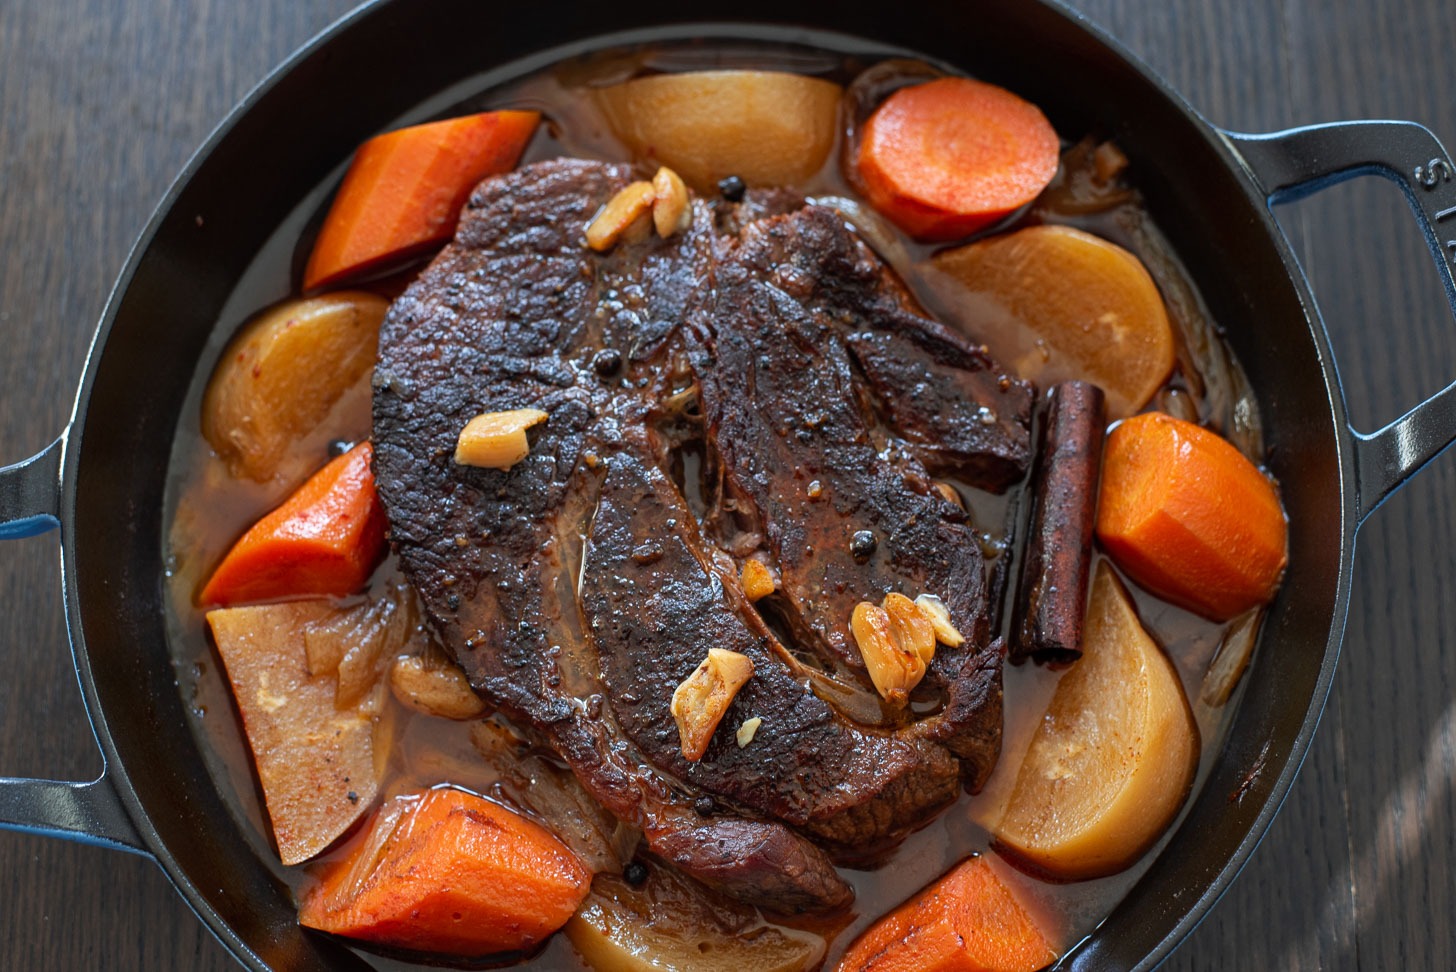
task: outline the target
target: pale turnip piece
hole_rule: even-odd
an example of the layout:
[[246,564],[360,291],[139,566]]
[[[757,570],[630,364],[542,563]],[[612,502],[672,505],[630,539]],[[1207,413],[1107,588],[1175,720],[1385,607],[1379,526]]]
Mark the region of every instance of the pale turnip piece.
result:
[[336,609],[326,600],[310,600],[279,604],[221,609],[208,612],[207,619],[227,671],[257,769],[282,863],[292,866],[318,855],[354,824],[371,806],[379,790],[378,766],[384,762],[374,743],[377,719],[366,695],[352,708],[336,708],[337,676],[310,674],[304,636],[309,626],[332,616]]
[[635,885],[613,874],[598,874],[591,893],[564,929],[574,946],[594,972],[663,972],[667,970],[692,969],[696,972],[801,972],[816,965],[824,953],[824,940],[813,934],[768,924],[755,911],[714,894],[672,869],[636,862],[628,865],[628,874],[642,879]]
[[714,193],[718,180],[736,175],[750,185],[770,186],[802,183],[821,169],[834,145],[842,88],[828,81],[784,72],[723,70],[648,76],[597,90],[596,97],[615,134],[641,160],[671,167],[695,190]]
[[287,301],[255,317],[235,336],[222,355],[206,389],[202,409],[202,432],[233,474],[265,483],[279,474],[290,479],[290,451],[329,415],[331,408],[372,369],[376,355],[378,332],[389,302],[371,293],[340,292],[309,299]]
[[1190,790],[1199,750],[1199,732],[1173,665],[1140,624],[1126,592],[1105,562],[1097,567],[1086,625],[1083,656],[1063,675],[1027,753],[995,837],[1004,853],[1058,879],[1082,879],[1110,874],[1129,866],[1158,839],[1176,814]]
[[948,315],[989,348],[993,356],[1043,388],[1065,380],[1082,380],[1098,386],[1106,393],[1109,418],[1115,420],[1137,412],[1165,382],[1175,363],[1175,341],[1162,296],[1142,262],[1128,250],[1093,235],[1067,227],[1043,225],[1025,228],[937,254],[932,260],[932,281]]

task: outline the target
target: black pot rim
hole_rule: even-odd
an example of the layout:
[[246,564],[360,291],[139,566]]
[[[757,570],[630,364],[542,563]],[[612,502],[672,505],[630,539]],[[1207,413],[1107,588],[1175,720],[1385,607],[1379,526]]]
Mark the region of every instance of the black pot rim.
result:
[[[1298,731],[1263,799],[1262,807],[1234,855],[1223,861],[1197,901],[1177,905],[1182,914],[1136,966],[1148,970],[1160,964],[1206,915],[1247,862],[1288,793],[1308,749],[1328,695],[1339,652],[1349,600],[1356,530],[1356,475],[1351,434],[1331,349],[1309,285],[1267,204],[1264,193],[1242,159],[1225,138],[1156,73],[1084,15],[1055,0],[1033,0],[1036,5],[1074,25],[1134,71],[1199,129],[1210,153],[1237,174],[1251,210],[1259,213],[1260,228],[1274,243],[1306,317],[1322,370],[1339,468],[1340,509],[1339,574],[1321,668]],[[76,521],[77,487],[88,403],[118,307],[128,291],[139,266],[180,195],[232,131],[284,77],[337,42],[359,24],[405,6],[408,0],[377,0],[344,16],[297,50],[249,92],[208,137],[170,186],[134,245],[108,299],[90,347],[63,445],[60,516],[63,525]],[[65,602],[76,667],[89,717],[103,754],[106,771],[144,843],[192,909],[243,965],[264,972],[270,967],[253,948],[208,902],[152,823],[118,751],[93,674],[81,608],[75,540],[68,532],[62,542],[62,570]],[[690,36],[724,37],[743,25],[707,24],[664,28],[663,39]],[[565,51],[600,44],[576,42],[528,56],[553,59]],[[1080,945],[1071,950],[1057,968],[1078,968]]]

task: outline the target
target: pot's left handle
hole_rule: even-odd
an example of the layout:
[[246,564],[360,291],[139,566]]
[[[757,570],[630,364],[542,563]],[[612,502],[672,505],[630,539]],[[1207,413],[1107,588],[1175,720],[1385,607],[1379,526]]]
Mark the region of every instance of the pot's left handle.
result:
[[[78,783],[30,779],[0,778],[0,828],[27,831],[142,853],[148,853],[106,772],[96,780]],[[60,474],[65,442],[64,434],[38,455],[12,466],[0,467],[0,540],[37,535],[60,526]]]
[[[1409,121],[1372,120],[1329,123],[1262,135],[1220,132],[1272,204],[1298,198],[1351,177],[1368,174],[1383,176],[1400,185],[1425,236],[1452,309],[1456,312],[1456,165],[1437,138],[1427,128]],[[1455,381],[1386,426],[1368,435],[1353,429],[1358,487],[1357,522],[1362,520],[1411,477],[1456,440],[1456,385]]]

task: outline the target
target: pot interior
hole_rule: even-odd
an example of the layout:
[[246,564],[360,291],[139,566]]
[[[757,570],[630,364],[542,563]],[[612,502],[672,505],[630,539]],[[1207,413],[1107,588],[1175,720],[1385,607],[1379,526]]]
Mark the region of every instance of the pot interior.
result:
[[248,272],[271,237],[297,237],[356,144],[384,128],[432,115],[504,78],[567,54],[626,42],[698,37],[770,40],[882,56],[889,47],[907,48],[1018,92],[1042,107],[1063,133],[1099,132],[1114,139],[1129,156],[1153,218],[1171,242],[1249,376],[1262,410],[1269,466],[1279,478],[1291,526],[1289,572],[1268,617],[1228,734],[1201,790],[1157,860],[1103,925],[1064,960],[1067,967],[1112,969],[1154,964],[1195,924],[1263,832],[1302,756],[1325,696],[1343,622],[1352,539],[1343,416],[1324,339],[1302,281],[1263,206],[1205,123],[1075,15],[1044,4],[921,2],[886,20],[869,4],[836,8],[838,23],[863,23],[874,43],[801,27],[822,16],[816,4],[747,2],[693,7],[695,19],[756,24],[679,27],[680,8],[650,0],[627,8],[486,6],[461,0],[400,1],[367,8],[293,59],[238,110],[188,168],[161,207],[118,284],[86,373],[66,467],[66,582],[70,619],[88,700],[111,765],[144,835],[182,893],[240,958],[258,968],[356,968],[363,960],[332,941],[300,933],[289,891],[266,860],[272,852],[231,811],[193,730],[179,686],[196,678],[175,666],[165,610],[164,507],[174,435],[185,421],[197,362],[214,360],[239,312],[276,298],[278,282]]

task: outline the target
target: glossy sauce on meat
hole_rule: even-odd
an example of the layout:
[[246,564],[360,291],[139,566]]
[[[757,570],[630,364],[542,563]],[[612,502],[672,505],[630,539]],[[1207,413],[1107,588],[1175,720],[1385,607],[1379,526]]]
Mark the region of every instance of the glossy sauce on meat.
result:
[[[218,662],[207,645],[201,613],[192,606],[192,593],[233,538],[297,484],[261,486],[228,478],[196,430],[197,403],[212,365],[211,355],[202,362],[174,449],[167,516],[172,638],[182,690],[191,703],[218,785],[233,792],[243,831],[254,835],[261,858],[274,860],[247,751]],[[1010,225],[1053,222],[1086,228],[1128,248],[1142,259],[1160,286],[1180,341],[1180,369],[1156,402],[1169,411],[1209,421],[1251,454],[1259,454],[1258,413],[1237,365],[1214,331],[1194,290],[1131,190],[1101,188],[1085,177],[1093,161],[1083,147],[1066,151],[1059,183]],[[979,796],[963,796],[873,867],[841,870],[858,895],[850,918],[806,926],[835,935],[828,954],[830,963],[864,927],[969,853],[987,849],[986,829],[1014,780],[1015,770],[1055,686],[1056,673],[1034,666],[1005,666],[1005,722],[999,766]],[[460,111],[503,105],[540,107],[551,121],[521,164],[558,155],[625,159],[575,87],[584,80],[612,80],[646,68],[712,65],[715,55],[700,48],[685,53],[641,54],[567,65],[471,100]],[[446,781],[483,793],[496,781],[470,744],[466,727],[400,711],[385,789],[386,795]],[[1142,620],[1173,657],[1200,724],[1205,754],[1221,743],[1222,712],[1197,704],[1203,671],[1222,638],[1225,629],[1135,592]],[[215,354],[245,316],[291,293],[290,269],[311,238],[305,229],[322,197],[307,200],[276,232],[236,291],[210,346]],[[1115,877],[1069,885],[1048,885],[1003,867],[1001,873],[1042,908],[1061,950],[1089,931],[1138,877],[1156,849],[1140,863]],[[855,202],[833,152],[824,170],[800,190],[844,215],[900,274],[918,302],[935,312],[940,300],[916,273],[930,249],[905,240]],[[1015,574],[1016,540],[1007,534],[1017,515],[1018,490],[997,494],[977,489],[949,467],[939,473],[965,500],[978,542],[992,555],[987,566]],[[367,381],[340,402],[318,436],[298,446],[322,464],[335,440],[355,441],[370,434]],[[532,967],[557,969],[581,967],[563,936],[556,936]],[[801,54],[800,67],[846,79],[858,68],[830,54]],[[775,55],[733,49],[718,57],[740,67],[782,63]],[[398,577],[393,557],[374,577],[375,590]],[[300,889],[310,880],[302,870],[277,871]],[[992,604],[990,619],[1001,628],[1007,623],[1000,604]],[[401,964],[370,955],[381,968]],[[862,360],[872,360],[875,348],[862,348]],[[392,298],[400,287],[385,283]]]

